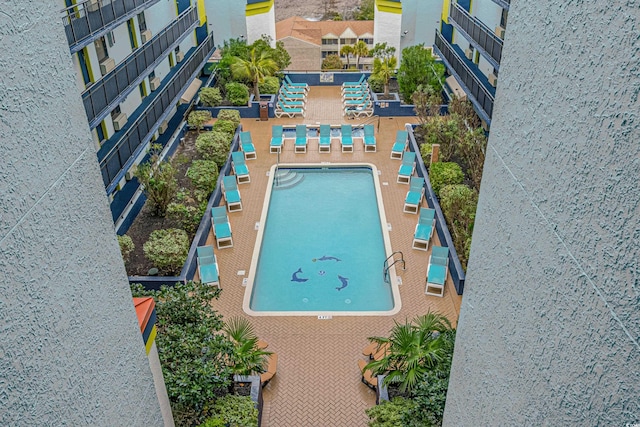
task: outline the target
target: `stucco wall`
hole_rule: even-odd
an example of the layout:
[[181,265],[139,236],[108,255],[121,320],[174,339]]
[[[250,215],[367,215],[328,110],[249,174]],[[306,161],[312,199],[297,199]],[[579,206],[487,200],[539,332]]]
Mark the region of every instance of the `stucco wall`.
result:
[[619,425],[640,422],[640,285],[638,271],[640,228],[640,154],[639,103],[640,79],[637,68],[640,58],[638,7],[632,2],[601,0],[574,2],[547,0],[532,2],[517,0],[512,2],[469,264],[445,414],[445,426],[510,425]]
[[162,418],[116,239],[90,133],[76,83],[70,55],[59,14],[60,6],[55,1],[3,2],[0,15],[0,38],[5,46],[0,73],[0,134],[3,138],[0,147],[0,288],[0,425],[163,425]]

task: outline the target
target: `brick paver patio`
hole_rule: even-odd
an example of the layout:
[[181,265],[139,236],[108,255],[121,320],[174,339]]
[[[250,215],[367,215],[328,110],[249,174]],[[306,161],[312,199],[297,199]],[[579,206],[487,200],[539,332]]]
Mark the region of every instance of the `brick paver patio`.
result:
[[[461,302],[449,278],[443,298],[424,295],[428,252],[412,250],[411,246],[417,215],[403,213],[403,203],[408,186],[395,183],[400,161],[388,158],[397,130],[404,128],[406,122],[416,122],[414,117],[381,117],[376,135],[378,148],[376,153],[364,153],[360,138],[354,139],[355,153],[341,153],[338,140],[334,140],[331,153],[318,153],[317,140],[311,140],[306,154],[294,154],[292,140],[287,140],[279,162],[366,162],[375,164],[381,172],[380,181],[387,220],[392,226],[390,233],[393,250],[403,251],[406,262],[406,271],[396,270],[403,283],[400,287],[402,309],[396,316],[366,317],[335,317],[329,320],[320,320],[316,317],[250,317],[259,337],[269,343],[268,349],[279,354],[277,374],[264,389],[263,427],[287,427],[366,426],[368,420],[364,411],[375,404],[375,394],[362,383],[357,361],[364,358],[361,351],[368,343],[367,337],[374,335],[387,335],[395,320],[401,321],[434,310],[443,313],[456,324]],[[244,292],[243,279],[248,276],[256,235],[255,225],[260,219],[267,182],[266,172],[276,161],[276,155],[268,153],[272,124],[332,124],[373,122],[377,127],[378,119],[347,120],[342,115],[339,87],[313,87],[310,91],[306,117],[302,119],[242,119],[244,130],[250,130],[259,158],[248,162],[252,183],[239,186],[243,202],[243,211],[229,214],[233,230],[234,248],[216,250],[221,273],[222,293],[215,306],[224,317],[247,316],[241,308]],[[379,264],[371,267],[380,270]],[[433,241],[438,244],[437,235]]]

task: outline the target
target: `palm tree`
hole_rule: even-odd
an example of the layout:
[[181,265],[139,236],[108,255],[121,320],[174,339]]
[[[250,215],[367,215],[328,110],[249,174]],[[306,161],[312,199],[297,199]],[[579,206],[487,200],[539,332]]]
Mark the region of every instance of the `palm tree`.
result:
[[233,57],[230,68],[233,76],[238,79],[250,79],[253,83],[255,101],[260,100],[259,83],[263,82],[265,77],[274,75],[278,70],[277,64],[271,57],[268,51],[263,51],[258,55],[254,47],[249,53],[248,60],[238,57]]
[[441,314],[428,312],[426,315],[415,318],[412,322],[401,324],[396,321],[389,338],[383,337],[369,337],[371,341],[379,344],[388,346],[386,353],[381,359],[372,361],[366,365],[365,370],[370,370],[376,375],[387,373],[383,385],[399,384],[401,392],[410,391],[415,387],[426,372],[436,369],[445,361],[449,344],[446,338],[452,329],[449,320]]
[[359,68],[359,61],[360,57],[367,56],[369,55],[369,50],[365,42],[361,40],[360,40],[354,45],[353,46],[353,52],[356,56],[356,68]]
[[378,57],[374,58],[374,64],[373,71],[372,75],[376,77],[380,80],[384,82],[384,95],[387,96],[389,95],[389,82],[391,78],[395,75],[395,71],[397,64],[397,59],[395,56],[391,56],[382,59]]
[[268,357],[273,353],[262,350],[258,347],[258,339],[255,334],[253,326],[247,319],[240,317],[232,317],[225,325],[223,330],[234,345],[234,351],[230,361],[232,370],[234,374],[243,375],[250,375],[256,373],[261,373],[265,371]]
[[350,55],[354,54],[354,47],[351,45],[343,45],[340,51],[340,55],[345,56],[347,61],[347,69],[349,69],[350,63]]

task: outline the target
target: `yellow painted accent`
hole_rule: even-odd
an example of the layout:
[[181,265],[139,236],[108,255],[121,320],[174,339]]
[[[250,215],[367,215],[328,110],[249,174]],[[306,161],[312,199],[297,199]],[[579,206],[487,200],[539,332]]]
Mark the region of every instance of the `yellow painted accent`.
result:
[[175,61],[173,52],[171,52],[168,56],[170,67],[171,68],[175,66]]
[[100,124],[104,136],[104,140],[99,142],[102,142],[100,143],[109,139],[109,136],[107,131],[107,127],[105,121],[103,120]]
[[379,11],[384,12],[398,14],[402,14],[402,2],[397,2],[386,0],[376,0],[375,2],[376,6]]
[[155,340],[155,339],[157,332],[156,326],[154,325],[148,339],[146,343],[146,354],[148,355]]
[[197,0],[197,7],[199,19],[199,26],[200,26],[204,25],[207,19],[205,5],[205,1],[203,0]]
[[245,16],[253,16],[266,13],[272,9],[274,5],[274,0],[268,0],[263,2],[251,4],[246,4],[246,9]]
[[479,64],[480,54],[480,53],[477,49],[475,52],[474,61],[473,61],[476,65]]
[[442,15],[441,19],[443,23],[449,24],[448,20],[450,8],[450,0],[443,0],[443,4]]
[[143,95],[144,97],[148,96],[148,91],[146,85],[146,80],[143,80],[140,84],[140,85],[142,89]]
[[136,50],[139,46],[138,39],[136,31],[136,24],[133,18],[132,18],[128,21],[130,21],[130,25],[128,25],[128,28],[132,34],[131,35],[133,39]]
[[90,82],[95,82],[95,80],[90,60],[89,53],[87,47],[83,48],[85,63],[89,77]]

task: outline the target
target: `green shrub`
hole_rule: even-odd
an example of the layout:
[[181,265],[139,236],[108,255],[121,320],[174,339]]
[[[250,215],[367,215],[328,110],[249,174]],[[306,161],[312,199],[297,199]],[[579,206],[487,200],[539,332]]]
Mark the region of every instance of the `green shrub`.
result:
[[384,90],[384,81],[380,76],[372,75],[371,75],[368,80],[369,87],[370,87],[373,92],[378,93],[382,93]]
[[227,99],[235,106],[248,105],[249,97],[249,91],[246,85],[236,82],[228,82],[225,87]]
[[457,163],[451,162],[438,162],[431,164],[429,170],[429,178],[433,189],[436,195],[439,196],[440,190],[446,185],[461,184],[464,179],[464,174],[461,168]]
[[469,253],[478,198],[477,192],[466,185],[446,185],[440,189],[439,201],[453,240],[454,245],[462,266],[466,269]]
[[184,230],[178,229],[161,229],[151,233],[148,241],[144,243],[143,250],[146,257],[158,268],[171,274],[178,273],[184,264],[188,255],[189,245],[189,239],[187,234]]
[[196,111],[192,111],[189,115],[187,121],[189,126],[195,128],[199,131],[203,129],[204,124],[208,122],[212,117],[210,111],[201,110]]
[[199,224],[202,216],[198,208],[180,203],[170,203],[167,209],[167,217],[176,221],[180,224],[180,227],[189,233],[193,233]]
[[[212,411],[217,414],[202,425],[205,427],[213,427],[218,425],[216,419],[222,419],[230,427],[257,427],[258,423],[258,410],[249,396],[227,395],[216,400]],[[211,420],[212,424],[207,424]]]
[[216,162],[212,160],[194,160],[187,172],[187,176],[192,182],[196,190],[195,193],[196,200],[200,201],[208,198],[208,197],[215,187],[218,176],[218,167]]
[[135,248],[135,246],[130,236],[126,235],[118,236],[117,237],[123,259],[125,263],[128,262],[130,254]]
[[428,166],[430,164],[432,151],[432,144],[428,143],[424,143],[420,145],[420,153],[424,164]]
[[227,424],[224,419],[220,416],[216,416],[206,420],[204,423],[200,424],[200,426],[198,427],[227,427]]
[[368,424],[369,427],[392,427],[403,426],[402,420],[405,413],[412,409],[415,405],[412,401],[401,397],[397,397],[390,401],[384,401],[379,405],[370,408],[365,411],[371,421]]
[[339,55],[334,54],[330,54],[325,57],[322,62],[321,67],[322,70],[334,70],[338,69],[339,70],[343,68],[343,65],[342,60]]
[[200,89],[199,93],[200,101],[204,106],[213,107],[220,105],[223,99],[219,88],[207,87]]
[[241,119],[239,111],[234,109],[221,109],[218,113],[217,118],[223,120],[228,120],[233,122],[234,124],[234,129],[237,128],[241,121]]
[[228,134],[216,131],[212,131],[200,134],[196,140],[196,150],[201,157],[206,160],[214,160],[219,167],[223,166],[228,156],[231,143],[231,139]]
[[176,177],[177,170],[168,162],[164,161],[154,167],[152,163],[148,162],[138,165],[135,175],[143,186],[143,190],[152,207],[152,212],[156,215],[164,217],[166,213],[167,206],[169,205],[176,195],[178,190],[178,183]]
[[233,121],[222,119],[218,119],[212,127],[212,130],[215,131],[223,132],[229,135],[229,138],[232,139],[234,135],[236,130],[236,126]]
[[280,81],[277,77],[269,76],[265,77],[263,82],[259,84],[259,90],[261,94],[277,94],[279,90],[280,85]]

